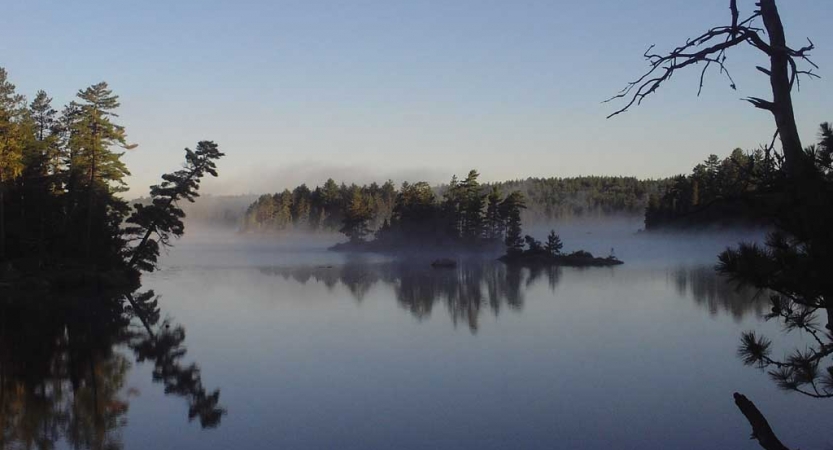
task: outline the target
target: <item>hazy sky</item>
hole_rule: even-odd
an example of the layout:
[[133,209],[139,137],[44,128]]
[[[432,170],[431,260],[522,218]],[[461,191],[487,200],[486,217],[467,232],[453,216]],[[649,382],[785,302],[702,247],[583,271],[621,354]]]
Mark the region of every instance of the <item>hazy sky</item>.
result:
[[[220,162],[221,179],[205,184],[210,193],[269,192],[301,182],[318,183],[329,175],[351,181],[424,178],[435,183],[477,167],[486,181],[522,177],[600,174],[658,177],[685,172],[710,153],[725,155],[734,147],[753,148],[769,139],[775,126],[769,116],[738,99],[749,95],[769,97],[767,80],[753,68],[767,63],[755,50],[735,50],[728,61],[740,89],[735,93],[715,71],[707,78],[705,92],[697,99],[697,72],[679,76],[640,107],[616,119],[604,119],[616,106],[601,103],[647,67],[641,55],[650,43],[664,50],[714,25],[728,22],[728,0],[373,1],[249,1],[167,0],[119,1],[11,0],[0,16],[0,61],[20,91],[30,97],[39,89],[46,89],[60,105],[70,100],[77,90],[104,79],[121,98],[121,123],[126,126],[129,140],[140,145],[125,158],[133,174],[131,195],[139,195],[165,171],[178,167],[183,148],[206,138],[218,142],[228,156]],[[804,82],[796,98],[797,117],[806,144],[813,143],[818,123],[833,120],[833,28],[828,24],[833,5],[830,0],[779,1],[790,43],[800,47],[808,36],[816,43],[815,60],[824,79]],[[755,0],[739,0],[743,12],[749,12]]]

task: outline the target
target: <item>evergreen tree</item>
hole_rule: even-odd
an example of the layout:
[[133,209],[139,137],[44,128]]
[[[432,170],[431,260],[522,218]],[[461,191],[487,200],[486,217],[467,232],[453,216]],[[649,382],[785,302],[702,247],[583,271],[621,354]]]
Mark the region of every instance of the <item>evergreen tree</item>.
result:
[[383,219],[389,220],[392,215],[394,205],[396,198],[396,188],[392,180],[388,180],[381,186],[380,191],[383,206],[381,212]]
[[16,93],[14,85],[8,81],[6,70],[0,67],[0,262],[6,258],[6,206],[7,200],[6,192],[9,188],[10,184],[22,174],[24,168],[23,159],[25,136],[22,125],[24,110],[24,97]]
[[520,192],[514,191],[501,202],[501,215],[505,223],[506,235],[504,241],[507,248],[507,253],[522,252],[524,242],[522,238],[521,217],[521,210],[526,208],[524,196]]
[[560,255],[563,248],[563,244],[560,238],[560,236],[555,233],[555,230],[551,230],[547,238],[547,241],[545,247],[546,251],[553,255]]
[[443,209],[448,222],[448,233],[454,236],[462,236],[465,221],[463,212],[465,192],[463,184],[459,182],[455,173],[452,178],[443,196],[444,200]]
[[162,176],[162,184],[151,186],[151,195],[152,201],[151,205],[134,204],[135,210],[127,220],[128,225],[123,232],[136,244],[127,251],[128,261],[128,268],[136,268],[146,271],[154,271],[161,246],[169,246],[171,237],[179,238],[184,232],[184,213],[177,203],[183,199],[193,203],[198,194],[201,179],[207,174],[217,177],[216,160],[224,156],[213,141],[199,141],[195,151],[185,148],[185,164],[183,169]]
[[308,227],[310,223],[311,204],[310,203],[311,192],[305,184],[302,184],[294,189],[292,193],[292,219],[296,225],[303,227]]
[[365,236],[371,233],[367,225],[372,218],[372,211],[367,202],[363,197],[359,188],[354,186],[352,192],[350,201],[347,208],[344,213],[343,225],[340,231],[346,235],[352,242],[359,242],[364,240]]
[[279,194],[276,194],[274,199],[275,207],[274,215],[272,221],[275,227],[279,230],[284,230],[290,228],[292,225],[292,220],[293,198],[292,194],[287,188]]
[[487,203],[485,219],[485,236],[490,239],[501,238],[503,237],[504,227],[504,222],[501,217],[500,210],[501,195],[500,190],[497,186],[493,186],[487,198]]
[[57,112],[51,105],[52,99],[41,89],[29,106],[28,119],[32,129],[29,149],[25,163],[32,178],[36,178],[38,182],[51,185],[49,189],[54,190],[58,189],[56,177],[60,170],[60,161],[61,153]]
[[[70,167],[71,177],[75,180],[74,187],[83,189],[86,196],[86,224],[84,234],[84,253],[90,259],[94,236],[103,238],[107,237],[108,232],[96,224],[119,221],[127,210],[126,205],[111,195],[126,190],[124,178],[130,174],[121,159],[123,153],[115,152],[114,147],[128,149],[135,148],[135,145],[128,145],[124,128],[111,120],[119,116],[114,111],[119,107],[118,96],[113,94],[104,81],[78,92],[77,114],[71,124],[69,144],[72,148],[73,156]],[[71,192],[70,195],[76,195],[80,193]],[[95,247],[100,247],[99,241]]]
[[[25,249],[26,252],[37,253],[39,260],[39,265],[43,265],[47,250],[47,228],[50,223],[58,223],[57,212],[61,209],[57,196],[62,190],[60,176],[62,151],[60,140],[57,112],[51,105],[52,99],[41,89],[30,104],[25,122],[27,127],[27,138],[23,161],[25,168],[20,179],[19,192],[21,216],[20,228],[21,232],[20,241],[25,236],[27,242],[35,242],[36,250]],[[31,237],[36,232],[36,237]]]
[[[769,235],[764,246],[744,242],[720,254],[718,270],[738,281],[769,293],[772,306],[768,319],[780,319],[787,331],[798,330],[805,333],[811,341],[803,348],[798,349],[782,360],[772,356],[771,341],[753,332],[744,333],[739,352],[747,364],[770,369],[769,374],[781,388],[817,398],[833,398],[833,366],[822,367],[823,362],[833,354],[833,337],[829,334],[833,327],[833,283],[829,274],[830,256],[833,252],[833,235],[829,232],[833,219],[833,168],[830,157],[833,146],[833,131],[829,124],[821,124],[820,143],[805,150],[807,161],[803,178],[795,180],[782,170],[768,183],[758,181],[759,190],[751,195],[751,199],[770,216],[774,217],[776,230]],[[817,315],[821,315],[823,325],[817,321]]]
[[481,237],[483,233],[483,212],[485,197],[481,192],[480,186],[478,181],[479,173],[475,170],[471,170],[461,186],[463,191],[462,216],[462,237],[469,240],[474,240]]

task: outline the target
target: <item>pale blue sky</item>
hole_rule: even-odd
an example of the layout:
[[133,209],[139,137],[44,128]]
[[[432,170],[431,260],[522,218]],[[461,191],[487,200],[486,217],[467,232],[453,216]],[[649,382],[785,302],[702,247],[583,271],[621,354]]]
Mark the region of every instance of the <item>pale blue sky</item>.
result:
[[[318,183],[329,174],[353,180],[423,178],[436,182],[476,167],[486,180],[539,176],[601,174],[658,177],[685,172],[710,153],[727,154],[733,147],[754,148],[772,135],[772,118],[738,99],[748,95],[768,97],[768,83],[751,65],[767,63],[753,51],[735,51],[728,56],[740,90],[735,92],[713,71],[700,98],[696,98],[697,72],[681,75],[636,110],[608,121],[604,118],[615,106],[600,104],[646,67],[641,55],[651,42],[665,49],[728,19],[728,0],[442,1],[159,1],[73,1],[11,0],[0,17],[0,60],[21,92],[30,96],[44,88],[62,105],[79,89],[105,79],[122,99],[121,120],[138,148],[125,157],[133,173],[131,195],[139,195],[163,172],[178,166],[182,148],[205,138],[217,141],[228,156],[221,162],[221,179],[207,183],[207,191],[221,193],[273,191],[301,182]],[[780,1],[789,41],[800,46],[808,35],[816,44],[815,59],[824,78],[803,83],[795,105],[806,145],[813,142],[818,123],[833,120],[833,29],[828,25],[833,6],[829,0]],[[740,0],[747,12],[755,0]]]

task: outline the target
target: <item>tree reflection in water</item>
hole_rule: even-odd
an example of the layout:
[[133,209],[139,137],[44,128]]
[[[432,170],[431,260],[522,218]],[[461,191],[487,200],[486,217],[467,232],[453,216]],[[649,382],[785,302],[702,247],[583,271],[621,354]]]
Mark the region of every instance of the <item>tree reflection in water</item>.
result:
[[[131,365],[127,351],[131,350],[138,362],[148,361],[154,364],[154,380],[164,384],[166,394],[184,397],[189,405],[189,419],[199,418],[202,428],[217,427],[226,411],[218,405],[219,390],[208,392],[203,388],[198,367],[194,364],[183,366],[180,362],[185,355],[184,328],[165,322],[159,323],[159,312],[153,292],[131,296],[134,307],[120,294],[77,297],[21,298],[3,298],[0,302],[0,448],[53,448],[63,441],[73,448],[106,449],[122,449],[121,430],[125,425],[131,393],[123,388]],[[137,309],[142,312],[146,327],[132,325]]]
[[361,302],[372,286],[380,282],[392,287],[398,303],[420,320],[429,317],[438,302],[444,303],[454,324],[465,323],[473,333],[479,328],[479,318],[483,310],[488,308],[496,317],[505,308],[521,310],[524,300],[523,291],[543,277],[547,278],[550,288],[554,290],[560,279],[561,268],[555,267],[528,269],[492,261],[467,261],[454,268],[433,268],[428,264],[393,262],[377,264],[361,263],[350,263],[336,267],[277,267],[261,269],[264,273],[290,278],[304,284],[310,281],[319,282],[331,289],[340,283],[348,289],[357,301]]
[[717,273],[712,266],[688,266],[675,269],[670,273],[678,292],[683,296],[690,296],[699,305],[706,308],[712,316],[722,313],[730,314],[737,323],[749,313],[759,317],[763,316],[767,303],[767,295],[763,295],[753,288],[736,285]]
[[[492,261],[466,261],[454,268],[433,268],[426,264],[395,262],[380,263],[350,262],[341,266],[310,266],[261,268],[262,273],[279,276],[305,284],[311,281],[324,284],[330,290],[340,283],[348,289],[356,300],[361,302],[374,284],[383,283],[392,287],[399,304],[419,319],[428,318],[437,302],[444,303],[454,324],[466,323],[472,332],[477,332],[481,310],[487,307],[496,317],[505,308],[518,311],[523,307],[525,290],[546,278],[550,290],[555,290],[562,277],[562,268],[556,266],[523,268]],[[765,300],[752,289],[735,286],[708,266],[687,266],[671,270],[671,279],[681,296],[692,298],[696,304],[704,306],[712,315],[727,313],[738,321],[748,314],[762,316],[766,304]]]

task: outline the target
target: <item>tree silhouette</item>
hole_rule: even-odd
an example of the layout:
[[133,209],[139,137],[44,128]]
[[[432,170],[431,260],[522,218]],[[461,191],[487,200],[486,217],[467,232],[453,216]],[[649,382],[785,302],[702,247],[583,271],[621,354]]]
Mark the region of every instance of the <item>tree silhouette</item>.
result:
[[[737,0],[730,0],[731,21],[729,25],[712,28],[700,35],[686,40],[683,44],[664,54],[653,53],[654,46],[649,47],[644,56],[650,65],[648,71],[627,85],[623,90],[607,101],[624,99],[626,104],[607,117],[612,117],[628,110],[631,106],[640,104],[646,97],[655,92],[678,71],[691,66],[702,65],[698,94],[702,89],[706,72],[713,65],[718,68],[721,75],[725,76],[732,88],[737,89],[726,64],[728,50],[741,45],[747,45],[765,54],[770,62],[770,68],[756,67],[768,77],[771,85],[772,101],[750,96],[746,100],[756,107],[770,112],[776,124],[776,136],[780,136],[783,152],[785,170],[792,175],[799,176],[803,170],[803,149],[796,125],[792,99],[792,89],[800,83],[800,76],[818,77],[811,70],[817,67],[809,58],[809,54],[815,47],[808,38],[808,45],[795,49],[787,45],[785,33],[775,0],[758,0],[754,11],[744,19],[740,18]],[[800,60],[812,67],[807,71],[799,67]],[[763,23],[764,28],[760,28],[759,21]]]
[[[151,271],[155,269],[160,246],[169,246],[171,237],[180,237],[184,232],[184,225],[182,221],[184,214],[177,202],[183,199],[192,202],[199,196],[198,191],[201,179],[206,173],[216,177],[217,173],[215,161],[224,156],[213,141],[200,141],[194,151],[186,148],[185,164],[183,169],[162,176],[163,183],[151,187],[151,205],[136,204],[134,213],[126,220],[130,225],[125,228],[125,234],[138,242],[128,252],[129,259],[128,268],[136,267],[142,270]],[[151,239],[154,234],[157,239]]]
[[[136,147],[127,143],[124,127],[114,123],[111,119],[119,116],[114,112],[121,104],[105,82],[101,82],[78,92],[78,112],[70,130],[71,136],[69,143],[73,150],[74,156],[71,167],[72,186],[78,190],[69,195],[86,194],[86,222],[83,241],[83,249],[87,259],[92,258],[93,235],[100,236],[105,234],[97,225],[122,218],[113,219],[109,217],[114,210],[120,212],[124,211],[122,204],[114,204],[111,193],[125,191],[124,177],[131,175],[121,160],[122,153],[113,152],[113,146],[129,149]],[[76,201],[81,204],[80,197]]]
[[521,210],[526,208],[524,197],[520,192],[516,191],[505,198],[500,206],[501,214],[504,220],[506,232],[505,239],[505,243],[508,253],[517,252],[522,250],[524,243],[522,238],[521,219]]
[[563,244],[559,236],[555,232],[555,230],[551,230],[547,238],[547,241],[545,247],[546,251],[553,255],[560,255],[563,248]]
[[[755,11],[741,20],[736,0],[730,0],[731,24],[713,28],[664,54],[652,53],[653,45],[644,55],[649,63],[649,70],[608,101],[625,98],[625,105],[608,116],[615,116],[640,103],[680,70],[699,64],[703,66],[700,76],[700,90],[706,72],[713,64],[728,79],[732,88],[736,87],[726,65],[726,52],[733,47],[747,45],[765,54],[770,62],[769,68],[757,67],[770,81],[772,100],[750,97],[746,99],[755,107],[771,112],[776,125],[772,143],[764,149],[765,160],[769,160],[776,138],[780,137],[782,155],[775,155],[777,170],[763,175],[748,171],[747,177],[753,178],[754,192],[746,197],[751,206],[772,219],[777,230],[769,236],[765,249],[753,244],[743,244],[720,254],[719,270],[743,283],[773,291],[771,318],[780,317],[788,330],[805,330],[814,342],[806,350],[793,352],[785,361],[770,358],[770,341],[751,333],[744,334],[739,352],[745,363],[771,368],[770,375],[780,387],[815,397],[829,397],[833,392],[833,367],[823,375],[819,369],[820,361],[833,353],[830,336],[823,335],[812,319],[820,308],[828,310],[828,329],[833,329],[833,284],[825,270],[833,250],[833,240],[829,231],[833,221],[833,182],[823,126],[821,146],[804,150],[798,133],[792,101],[792,89],[799,86],[801,76],[817,77],[811,70],[817,66],[808,58],[815,45],[808,38],[808,45],[796,49],[789,46],[775,0],[758,0]],[[752,426],[753,436],[763,448],[785,449],[759,411],[745,396],[735,393],[736,404]],[[715,161],[709,158],[703,171],[714,172]],[[692,191],[692,203],[700,203],[699,182],[696,197]],[[800,61],[813,67],[808,70],[799,67]]]
[[353,186],[352,191],[351,198],[347,207],[344,212],[343,225],[340,231],[346,235],[352,242],[361,242],[370,233],[369,224],[373,217],[373,212],[371,207],[363,196],[357,186]]
[[[130,401],[123,389],[131,363],[123,349],[130,348],[137,361],[149,361],[154,365],[153,378],[165,386],[165,394],[184,398],[189,406],[188,419],[199,419],[202,428],[212,428],[219,425],[226,412],[219,402],[219,390],[209,391],[203,387],[198,365],[182,363],[187,351],[184,343],[185,333],[182,326],[159,321],[157,297],[151,292],[129,294],[136,307],[126,307],[121,295],[64,295],[56,296],[14,295],[5,297],[0,304],[0,448],[54,448],[64,440],[71,448],[122,449],[119,431],[125,426]],[[137,330],[130,320],[138,317],[147,325],[147,330]]]

